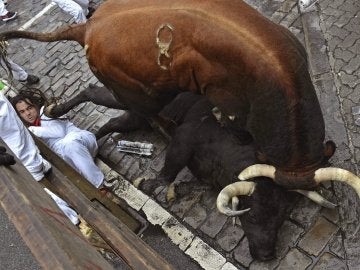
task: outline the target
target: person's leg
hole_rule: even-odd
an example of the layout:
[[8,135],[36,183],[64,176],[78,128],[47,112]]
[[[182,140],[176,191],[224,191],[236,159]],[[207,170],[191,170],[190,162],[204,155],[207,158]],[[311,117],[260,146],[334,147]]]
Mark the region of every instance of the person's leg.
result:
[[74,18],[76,24],[77,23],[81,23],[86,22],[87,8],[85,10],[77,3],[71,0],[53,0],[62,10],[70,15]]
[[[14,62],[12,60],[8,59],[14,79],[19,81],[21,82],[25,82],[28,84],[35,84],[39,82],[39,78],[37,76],[29,74],[20,66]],[[1,58],[1,63],[4,67],[3,61]]]
[[1,0],[0,1],[0,16],[6,15],[8,11],[7,10],[5,7],[5,5],[3,1]]
[[102,184],[104,179],[104,175],[94,162],[94,157],[96,154],[98,149],[95,137],[93,134],[87,131],[83,131],[79,132],[72,132],[68,134],[65,138],[61,140],[62,146],[61,151],[61,155],[65,161],[66,161],[85,177],[85,178],[97,188],[99,188]]
[[[21,81],[25,81],[27,79],[28,75],[28,73],[20,66],[14,62],[12,60],[8,59],[9,65],[10,63],[12,73],[15,80]],[[1,61],[3,61],[2,59]]]
[[75,0],[73,1],[80,5],[83,10],[85,15],[87,15],[88,14],[89,2],[88,0]]

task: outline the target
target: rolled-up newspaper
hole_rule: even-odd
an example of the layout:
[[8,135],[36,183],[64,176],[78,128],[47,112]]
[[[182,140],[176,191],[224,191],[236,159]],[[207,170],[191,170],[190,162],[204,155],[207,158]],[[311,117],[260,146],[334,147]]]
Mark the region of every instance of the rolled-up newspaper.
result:
[[118,141],[117,146],[118,150],[122,152],[132,153],[142,155],[150,156],[152,153],[154,149],[154,145],[149,143],[135,142],[123,140],[119,140],[121,141]]

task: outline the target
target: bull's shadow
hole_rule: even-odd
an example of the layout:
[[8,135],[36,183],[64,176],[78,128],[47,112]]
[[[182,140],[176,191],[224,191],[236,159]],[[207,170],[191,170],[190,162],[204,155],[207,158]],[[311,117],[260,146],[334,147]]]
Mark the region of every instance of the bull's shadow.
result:
[[[149,179],[140,183],[140,189],[151,195],[158,186],[167,186],[173,182],[180,171],[187,166],[195,177],[202,182],[211,185],[215,190],[220,190],[230,184],[238,181],[237,176],[244,169],[253,164],[259,163],[251,137],[246,131],[234,133],[231,127],[231,120],[220,116],[216,118],[213,112],[213,107],[205,97],[186,92],[180,94],[168,105],[163,109],[159,115],[164,125],[159,130],[165,130],[172,138],[168,146],[164,166],[157,179]],[[257,177],[250,182],[246,181],[247,187],[240,184],[235,191],[236,195],[248,195],[239,197],[239,207],[244,211],[234,211],[226,205],[234,195],[226,191],[222,191],[222,198],[218,204],[219,211],[228,215],[235,215],[241,213],[240,218],[242,226],[249,243],[250,253],[254,258],[262,261],[274,259],[278,231],[298,197],[295,193],[287,190],[265,177]],[[62,104],[57,105],[53,104],[47,107],[46,112],[49,116],[58,117],[64,114],[77,105],[86,101],[112,108],[121,109],[118,102],[106,88],[91,85],[76,97]],[[98,140],[110,132],[128,132],[143,128],[149,129],[151,125],[147,119],[129,111],[125,111],[120,117],[113,118],[96,132]],[[180,193],[180,197],[193,191],[196,184],[191,182],[176,186],[170,185],[170,191],[167,195],[168,199],[173,199],[176,193]],[[321,201],[325,207],[327,202]]]

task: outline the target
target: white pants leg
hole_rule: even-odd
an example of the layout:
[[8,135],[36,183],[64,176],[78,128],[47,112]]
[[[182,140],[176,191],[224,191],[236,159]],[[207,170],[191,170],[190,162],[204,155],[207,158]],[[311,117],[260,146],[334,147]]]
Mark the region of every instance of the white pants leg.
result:
[[74,225],[78,224],[80,222],[78,218],[78,214],[62,199],[52,192],[46,188],[43,189],[51,196],[51,197],[62,211],[70,220]]
[[74,1],[70,0],[53,0],[62,10],[70,15],[74,18],[76,24],[77,23],[82,23],[87,21],[86,16],[88,12],[88,7],[89,1],[85,0],[78,0]]
[[100,187],[104,179],[104,175],[94,162],[94,158],[98,150],[98,148],[95,136],[91,132],[84,130],[68,133],[62,140],[58,141],[54,147],[55,152],[56,152],[66,161],[79,172],[91,183],[97,188]]
[[[12,73],[15,80],[22,81],[26,80],[28,76],[28,73],[20,66],[12,61],[13,60],[8,59],[9,65],[10,63]],[[2,59],[1,61],[3,61]]]
[[3,0],[0,0],[0,16],[3,16],[7,14],[8,12],[8,11],[5,7]]

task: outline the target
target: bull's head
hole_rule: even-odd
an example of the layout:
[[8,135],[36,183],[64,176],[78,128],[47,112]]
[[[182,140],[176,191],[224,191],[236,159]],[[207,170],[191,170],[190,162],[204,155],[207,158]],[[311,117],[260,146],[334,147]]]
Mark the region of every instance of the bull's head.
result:
[[[278,231],[288,215],[288,210],[297,198],[294,194],[264,178],[257,178],[253,182],[241,181],[227,187],[218,195],[217,206],[221,213],[231,215],[240,214],[241,224],[249,243],[250,252],[253,258],[262,261],[269,260],[275,258],[275,249]],[[231,210],[226,206],[227,202],[232,196],[239,193],[252,196],[239,196],[241,208],[247,209],[239,211]]]

